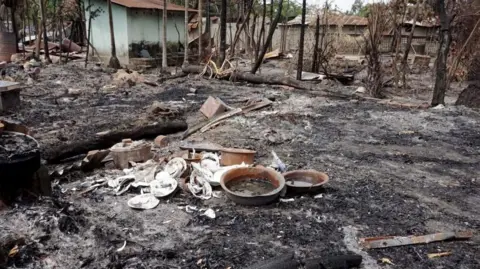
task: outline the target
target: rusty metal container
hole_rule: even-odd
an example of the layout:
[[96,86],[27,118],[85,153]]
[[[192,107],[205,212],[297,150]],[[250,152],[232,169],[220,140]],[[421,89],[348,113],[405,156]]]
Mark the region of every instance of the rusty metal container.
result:
[[[226,193],[226,196],[231,200],[238,204],[245,205],[254,205],[252,206],[264,205],[275,201],[280,196],[280,192],[285,188],[285,179],[281,174],[272,169],[256,167],[257,168],[235,168],[228,171],[223,174],[220,181],[220,185]],[[272,185],[272,189],[265,192],[255,194],[233,191],[232,186],[238,184],[252,180],[253,179],[262,179],[267,181]]]
[[228,166],[240,164],[244,163],[247,164],[253,164],[256,151],[249,150],[245,149],[227,148],[224,148],[222,149],[221,150],[221,165],[224,166]]
[[0,62],[3,61],[7,61],[7,62],[11,60],[11,56],[16,53],[17,44],[16,43],[15,35],[14,33],[6,32],[0,32]]
[[324,187],[322,186],[330,180],[327,174],[313,170],[294,170],[296,171],[291,171],[283,174],[286,182],[288,192],[296,193],[300,193],[317,192],[319,191]]

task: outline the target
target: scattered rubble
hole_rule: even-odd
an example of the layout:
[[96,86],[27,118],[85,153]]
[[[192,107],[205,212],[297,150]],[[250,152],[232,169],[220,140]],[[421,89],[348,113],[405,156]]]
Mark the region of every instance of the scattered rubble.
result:
[[[377,268],[389,265],[376,264],[382,257],[402,268],[426,268],[429,261],[417,257],[446,257],[435,261],[447,268],[454,266],[474,268],[476,263],[470,243],[453,242],[457,251],[443,255],[439,242],[407,248],[394,248],[366,251],[359,248],[357,237],[346,240],[340,226],[349,225],[358,227],[355,234],[363,236],[376,233],[397,234],[409,230],[413,234],[428,234],[447,227],[453,231],[476,227],[474,190],[478,180],[472,176],[476,170],[475,113],[468,110],[456,110],[448,106],[443,111],[419,110],[361,99],[354,103],[347,99],[331,100],[309,93],[260,86],[252,87],[239,84],[206,83],[186,79],[160,85],[158,89],[141,84],[117,86],[115,90],[107,92],[100,89],[111,82],[110,74],[99,71],[84,71],[91,76],[104,76],[106,80],[95,86],[80,71],[76,77],[82,83],[71,83],[60,71],[54,78],[50,67],[40,67],[33,88],[22,91],[22,106],[15,116],[33,126],[24,131],[38,137],[43,149],[48,151],[61,145],[70,150],[79,142],[115,134],[109,143],[88,147],[58,159],[66,163],[47,166],[54,178],[52,196],[30,204],[24,195],[15,201],[15,205],[3,211],[0,226],[8,234],[14,227],[27,241],[5,245],[0,241],[0,268],[4,261],[11,266],[52,268],[74,263],[84,267],[164,267],[244,268],[294,248],[296,253],[287,259],[295,266],[301,263],[307,268],[347,268],[352,265],[343,258],[328,256],[349,250],[362,254],[364,267]],[[249,207],[234,205],[220,181],[228,174],[253,167],[283,173],[306,169],[325,171],[332,179],[317,192],[299,195],[281,190],[272,205]],[[190,128],[200,125],[189,141],[182,141],[178,131],[155,133],[140,137],[130,135],[157,120],[161,124],[186,112]],[[123,148],[139,142],[149,145],[149,158],[131,159],[115,167],[115,145],[120,142]],[[206,121],[198,111],[201,105],[209,96],[220,96],[231,109]],[[254,150],[253,160],[224,167],[224,149],[233,148]],[[234,186],[241,194],[252,183]],[[274,142],[263,134],[274,132],[279,136]],[[462,203],[456,203],[456,192],[465,194]],[[263,99],[263,96],[274,96],[274,101]],[[31,258],[23,264],[18,262],[25,257]],[[234,91],[237,87],[244,91],[241,95]],[[246,261],[239,253],[252,257]],[[69,98],[69,103],[62,103],[61,98]],[[198,89],[192,97],[190,88]],[[429,156],[429,150],[439,156]],[[428,189],[432,197],[422,192]],[[249,111],[267,108],[255,113]],[[322,259],[315,257],[324,252]],[[108,249],[104,252],[91,249]]]

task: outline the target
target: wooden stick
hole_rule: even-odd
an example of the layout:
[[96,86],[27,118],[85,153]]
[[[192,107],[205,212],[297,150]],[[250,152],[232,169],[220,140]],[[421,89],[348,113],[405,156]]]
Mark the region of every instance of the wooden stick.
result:
[[193,127],[186,130],[182,136],[182,139],[184,139],[203,128],[207,125],[210,124],[214,125],[213,124],[223,119],[225,119],[231,116],[241,113],[243,111],[240,109],[236,109],[234,110],[228,111],[206,121],[200,123]]
[[231,111],[229,111],[226,113],[222,114],[218,117],[217,117],[212,121],[211,121],[208,123],[203,127],[200,130],[202,133],[206,131],[212,127],[215,123],[219,122],[236,115],[242,113],[242,109],[240,108],[238,108]]

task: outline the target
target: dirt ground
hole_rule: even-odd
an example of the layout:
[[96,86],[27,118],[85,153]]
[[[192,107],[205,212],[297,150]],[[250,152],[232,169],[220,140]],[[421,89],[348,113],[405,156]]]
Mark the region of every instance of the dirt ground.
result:
[[[320,97],[314,92],[305,92],[273,86],[251,85],[191,77],[169,80],[155,88],[141,83],[132,87],[122,86],[113,90],[102,87],[112,82],[108,72],[71,66],[52,66],[42,69],[38,83],[25,90],[22,95],[22,107],[18,113],[6,116],[22,121],[32,128],[32,134],[44,148],[60,143],[68,143],[71,138],[103,131],[145,112],[154,100],[163,102],[182,111],[190,125],[203,119],[197,110],[209,95],[216,96],[233,106],[241,106],[246,99],[254,97],[267,97],[275,101],[271,107],[232,118],[216,128],[189,137],[187,141],[211,141],[225,146],[255,149],[257,164],[270,165],[272,149],[287,164],[289,169],[314,169],[328,173],[330,180],[320,199],[309,195],[291,197],[293,201],[255,207],[236,205],[223,196],[202,201],[181,190],[152,210],[138,211],[129,208],[126,201],[136,193],[114,196],[103,187],[82,197],[70,189],[90,176],[100,178],[111,173],[105,168],[88,173],[73,171],[55,180],[53,197],[35,201],[24,199],[1,213],[0,228],[5,234],[24,239],[17,254],[6,262],[9,268],[245,268],[255,263],[293,250],[299,258],[322,257],[350,252],[360,254],[364,258],[362,268],[452,268],[461,269],[480,268],[480,195],[480,112],[462,107],[448,106],[444,109],[421,110],[396,108],[371,101],[345,100]],[[471,240],[434,243],[377,250],[362,250],[357,243],[360,236],[408,235],[473,229],[477,233]],[[418,92],[406,92],[398,99],[422,102],[428,98],[428,74],[411,83],[418,86]],[[215,209],[216,219],[210,219],[197,212],[186,213],[186,205]],[[177,151],[181,134],[174,134],[170,146],[159,151],[163,156]],[[451,250],[452,255],[430,260],[427,254]],[[380,264],[377,260],[388,257],[395,265]],[[356,87],[330,86],[353,93]],[[144,75],[149,81],[156,81],[157,74]],[[69,88],[79,89],[81,94],[69,92]],[[198,89],[195,95],[190,94],[190,88]],[[452,100],[457,93],[452,91],[449,96]]]

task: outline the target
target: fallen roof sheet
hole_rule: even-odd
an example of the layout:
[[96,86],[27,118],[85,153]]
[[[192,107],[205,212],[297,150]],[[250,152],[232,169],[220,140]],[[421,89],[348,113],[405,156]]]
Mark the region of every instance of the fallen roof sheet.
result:
[[[163,10],[164,2],[163,0],[111,0],[113,3],[124,6],[130,8],[152,9],[156,9]],[[172,11],[185,11],[185,8],[182,6],[170,3],[167,3],[167,10]],[[194,9],[190,9],[188,10],[193,12],[198,10]]]

